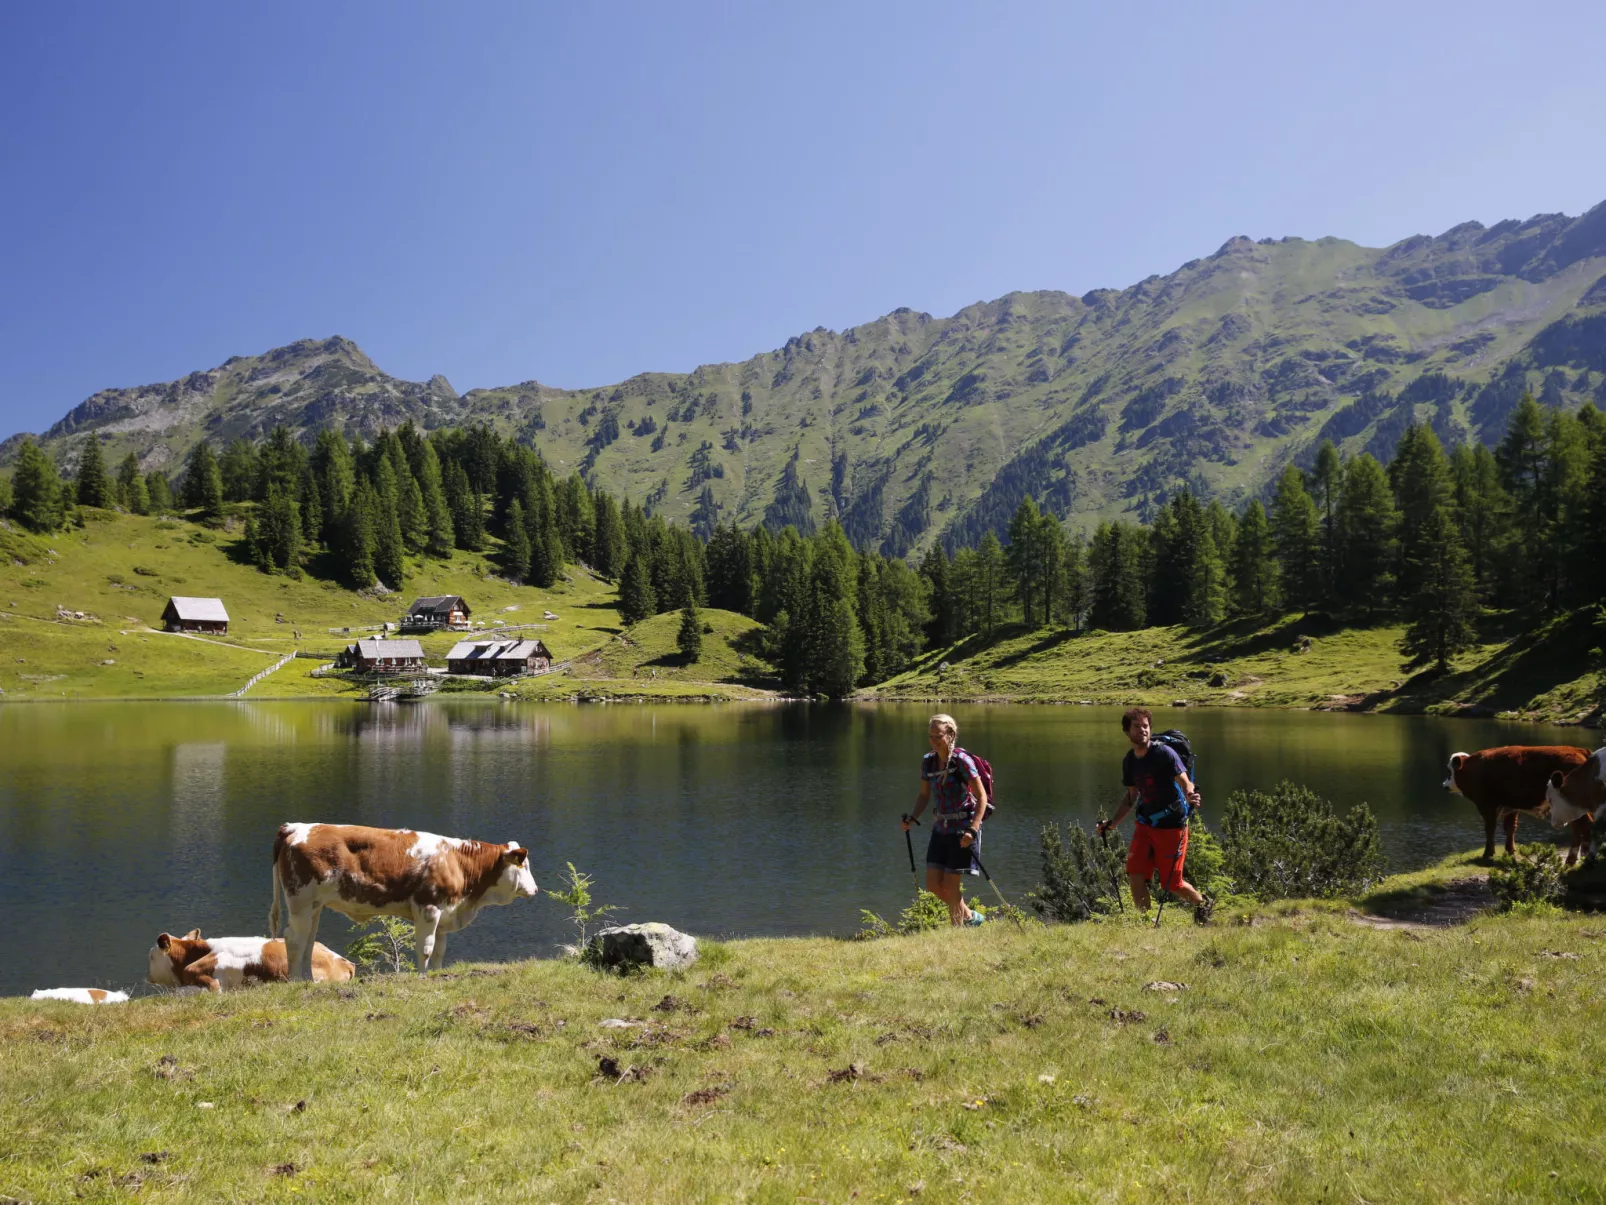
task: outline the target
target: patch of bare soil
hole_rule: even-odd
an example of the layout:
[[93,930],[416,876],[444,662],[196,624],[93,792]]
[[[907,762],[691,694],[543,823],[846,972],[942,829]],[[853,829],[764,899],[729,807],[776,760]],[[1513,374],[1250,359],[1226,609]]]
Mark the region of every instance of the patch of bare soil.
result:
[[1387,899],[1374,902],[1375,911],[1370,913],[1351,910],[1348,915],[1353,922],[1377,929],[1437,928],[1463,924],[1493,907],[1496,901],[1490,889],[1487,874],[1478,874],[1448,882],[1436,890],[1403,893],[1396,899]]

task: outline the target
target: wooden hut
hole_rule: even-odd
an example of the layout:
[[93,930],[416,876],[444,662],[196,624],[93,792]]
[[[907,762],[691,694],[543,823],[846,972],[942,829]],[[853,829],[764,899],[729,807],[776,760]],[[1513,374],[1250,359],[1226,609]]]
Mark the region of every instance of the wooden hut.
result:
[[221,600],[217,598],[174,596],[169,599],[162,616],[165,629],[170,632],[200,632],[223,635],[228,631],[229,617]]
[[431,596],[417,599],[402,620],[402,626],[407,629],[452,630],[468,628],[471,610],[465,599],[460,596]]
[[336,658],[336,666],[353,669],[363,673],[388,674],[422,673],[426,669],[423,650],[418,640],[398,639],[394,640],[371,638],[355,642]]
[[482,642],[459,642],[448,653],[448,670],[452,673],[502,677],[544,673],[551,667],[552,655],[540,640],[530,640]]

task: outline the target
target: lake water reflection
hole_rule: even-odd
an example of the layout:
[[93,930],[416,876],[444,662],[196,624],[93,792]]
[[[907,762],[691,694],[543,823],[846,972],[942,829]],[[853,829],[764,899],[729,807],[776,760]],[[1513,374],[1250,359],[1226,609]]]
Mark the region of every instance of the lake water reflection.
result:
[[[902,705],[579,706],[445,699],[411,707],[340,702],[0,705],[0,995],[46,986],[135,985],[157,932],[264,933],[269,902],[269,853],[276,826],[286,820],[357,822],[528,844],[539,884],[554,885],[566,860],[595,876],[597,899],[621,905],[621,920],[664,920],[702,936],[852,932],[861,908],[893,913],[910,898],[912,882],[897,817],[913,801],[930,707]],[[1439,788],[1450,752],[1507,743],[1587,744],[1599,734],[1494,722],[1203,708],[1155,714],[1155,727],[1181,726],[1195,742],[1207,821],[1232,789],[1291,779],[1309,784],[1341,805],[1367,800],[1378,814],[1390,865],[1405,869],[1482,841],[1473,807]],[[1037,879],[1037,834],[1044,821],[1087,820],[1117,798],[1123,740],[1115,708],[954,705],[962,740],[994,763],[1001,810],[986,830],[983,857],[1008,896],[1017,900]],[[559,905],[542,898],[486,911],[451,943],[452,960],[549,956],[568,935]],[[321,936],[343,946],[345,921],[326,912]]]

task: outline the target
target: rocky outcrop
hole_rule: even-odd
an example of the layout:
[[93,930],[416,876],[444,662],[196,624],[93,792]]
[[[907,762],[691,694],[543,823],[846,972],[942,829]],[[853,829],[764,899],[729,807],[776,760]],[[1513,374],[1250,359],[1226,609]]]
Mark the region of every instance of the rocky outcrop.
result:
[[596,934],[588,944],[591,957],[600,965],[612,969],[629,970],[641,967],[652,967],[665,970],[678,970],[691,966],[698,958],[697,939],[659,921],[606,928]]

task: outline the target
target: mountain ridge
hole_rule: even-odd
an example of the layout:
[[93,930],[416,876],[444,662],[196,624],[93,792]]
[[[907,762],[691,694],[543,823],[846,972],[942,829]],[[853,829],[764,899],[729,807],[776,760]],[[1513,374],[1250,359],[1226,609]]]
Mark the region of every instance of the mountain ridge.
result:
[[[1525,388],[1552,406],[1606,400],[1606,202],[1577,217],[1551,213],[1487,226],[1471,221],[1374,250],[1340,238],[1227,239],[1215,252],[1121,289],[1015,291],[941,318],[905,307],[841,331],[818,327],[746,360],[701,365],[686,373],[642,372],[616,384],[569,390],[530,381],[457,393],[441,375],[419,383],[388,376],[349,338],[306,339],[157,385],[97,391],[46,431],[41,441],[70,464],[89,431],[99,431],[114,457],[134,450],[145,468],[177,469],[197,440],[259,439],[280,422],[306,440],[328,425],[362,437],[409,419],[426,428],[481,422],[532,442],[559,472],[577,471],[666,515],[706,529],[714,520],[842,522],[855,542],[901,556],[939,539],[954,545],[1001,527],[1026,493],[1077,525],[1124,514],[1142,517],[1179,484],[1235,504],[1262,491],[1287,462],[1307,459],[1322,438],[1385,458],[1409,421],[1431,422],[1445,442],[1493,441]],[[17,435],[0,445],[0,459],[21,443]]]

